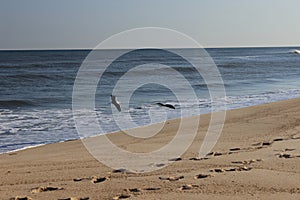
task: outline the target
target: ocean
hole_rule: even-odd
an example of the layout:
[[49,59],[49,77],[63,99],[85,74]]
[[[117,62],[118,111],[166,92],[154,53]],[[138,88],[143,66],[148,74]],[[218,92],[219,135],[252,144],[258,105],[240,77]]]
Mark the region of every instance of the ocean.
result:
[[[90,50],[26,50],[22,51],[0,51],[0,153],[11,151],[32,146],[80,138],[76,130],[72,112],[72,95],[74,82],[78,71],[83,61],[89,54]],[[300,97],[300,55],[291,53],[296,47],[270,48],[212,48],[206,49],[218,68],[224,83],[226,94],[225,98],[227,109],[239,108],[288,99]],[[183,116],[180,110],[185,110],[188,115],[193,115],[211,112],[211,105],[219,102],[212,102],[205,82],[185,63],[171,56],[167,61],[188,78],[198,98],[197,102],[187,99],[179,103],[172,91],[165,87],[154,83],[143,85],[132,93],[128,109],[121,112],[128,112],[135,123],[124,128],[132,128]],[[103,130],[100,134],[117,131],[121,129],[113,122],[110,95],[118,77],[124,74],[132,64],[136,65],[150,59],[156,60],[162,57],[162,51],[150,49],[138,51],[134,58],[128,56],[114,63],[115,67],[111,71],[107,71],[105,78],[101,82],[95,96],[95,108],[99,122],[103,125]],[[99,63],[109,63],[117,50],[101,50]],[[193,49],[180,49],[192,59],[198,59],[197,51]],[[176,110],[160,107],[156,104],[157,102],[168,103],[175,106]],[[174,81],[173,86],[184,94],[185,89],[180,82]],[[146,80],[149,73],[143,71],[134,75]],[[167,80],[175,80],[169,73],[164,73],[163,77]],[[157,118],[151,119],[148,112],[154,112]],[[163,72],[158,70],[150,74],[159,73],[161,78]],[[201,108],[201,112],[195,112],[196,108]]]

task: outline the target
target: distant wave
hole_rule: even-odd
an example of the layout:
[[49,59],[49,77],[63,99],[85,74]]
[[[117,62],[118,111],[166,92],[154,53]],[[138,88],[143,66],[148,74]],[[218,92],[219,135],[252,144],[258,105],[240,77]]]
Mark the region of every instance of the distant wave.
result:
[[217,66],[221,68],[229,68],[227,69],[232,68],[238,68],[242,66],[240,63],[231,63],[227,64],[218,64]]
[[28,100],[0,100],[0,107],[15,107],[28,106],[32,106],[34,105],[33,102],[32,102]]
[[[3,77],[0,78],[13,79],[18,79],[18,81],[23,80],[43,80],[48,79],[46,80],[57,79],[68,78],[68,76],[62,75],[56,75],[58,74],[53,75],[49,74],[51,75],[37,74],[19,74],[15,75],[11,75]],[[73,78],[75,77],[71,77],[69,78]]]
[[208,86],[215,87],[219,87],[223,86],[227,87],[232,86],[230,84],[222,83],[208,83],[210,84],[204,83],[200,83],[202,84],[196,84],[192,86],[194,86],[202,88],[207,88]]
[[52,61],[48,61],[30,62],[23,61],[21,62],[0,62],[0,68],[4,69],[7,68],[12,69],[26,66],[27,68],[36,69],[44,69],[45,67],[56,68],[56,66],[62,66],[60,65],[71,66],[80,66],[80,65],[82,62],[82,60],[74,61],[56,61],[50,60]]

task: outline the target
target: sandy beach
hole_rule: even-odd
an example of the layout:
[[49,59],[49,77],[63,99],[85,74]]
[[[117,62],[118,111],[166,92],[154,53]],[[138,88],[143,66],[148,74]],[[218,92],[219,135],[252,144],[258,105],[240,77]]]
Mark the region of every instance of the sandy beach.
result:
[[[141,174],[127,173],[125,169],[113,170],[94,159],[85,148],[81,141],[71,141],[46,145],[0,155],[0,199],[38,199],[154,199],[272,199],[300,199],[300,98],[228,111],[223,132],[212,152],[204,159],[198,160],[197,157],[201,143],[206,132],[210,117],[209,114],[201,116],[199,131],[193,143],[185,154],[172,164],[160,170]],[[149,151],[158,148],[168,142],[176,131],[180,119],[168,121],[162,131],[151,139],[142,139],[132,138],[120,132],[111,134],[109,138],[121,147],[131,152]],[[153,125],[148,127],[136,129],[141,132],[145,129],[151,129],[157,125]]]

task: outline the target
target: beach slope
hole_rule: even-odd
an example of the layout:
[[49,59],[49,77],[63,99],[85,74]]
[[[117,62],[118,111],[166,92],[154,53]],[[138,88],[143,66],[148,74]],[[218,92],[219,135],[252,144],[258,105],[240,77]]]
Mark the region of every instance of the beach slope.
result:
[[[139,174],[127,173],[125,168],[115,171],[95,160],[85,148],[81,141],[71,141],[46,145],[0,155],[0,199],[8,199],[18,197],[26,197],[36,199],[87,199],[195,199],[300,199],[300,98],[228,111],[223,132],[213,151],[206,158],[201,160],[197,159],[199,149],[205,135],[210,118],[209,114],[201,116],[199,131],[193,143],[182,157],[170,165],[162,169],[148,173]],[[151,139],[138,139],[127,136],[120,132],[108,135],[110,139],[119,146],[131,152],[149,151],[159,148],[168,142],[176,131],[180,119],[168,121],[162,131]],[[154,127],[150,126],[137,129],[139,131],[145,131]]]

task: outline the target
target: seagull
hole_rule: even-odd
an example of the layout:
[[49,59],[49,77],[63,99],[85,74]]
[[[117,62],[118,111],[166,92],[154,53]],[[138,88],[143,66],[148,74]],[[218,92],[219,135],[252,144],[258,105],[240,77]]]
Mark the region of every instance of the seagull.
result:
[[300,54],[300,50],[294,50],[293,53],[296,54]]
[[117,109],[120,113],[121,111],[121,107],[119,103],[116,98],[116,96],[112,95],[111,96],[112,104],[114,104],[114,105]]
[[156,103],[157,105],[167,107],[172,109],[176,109],[175,108],[174,106],[170,104]]

